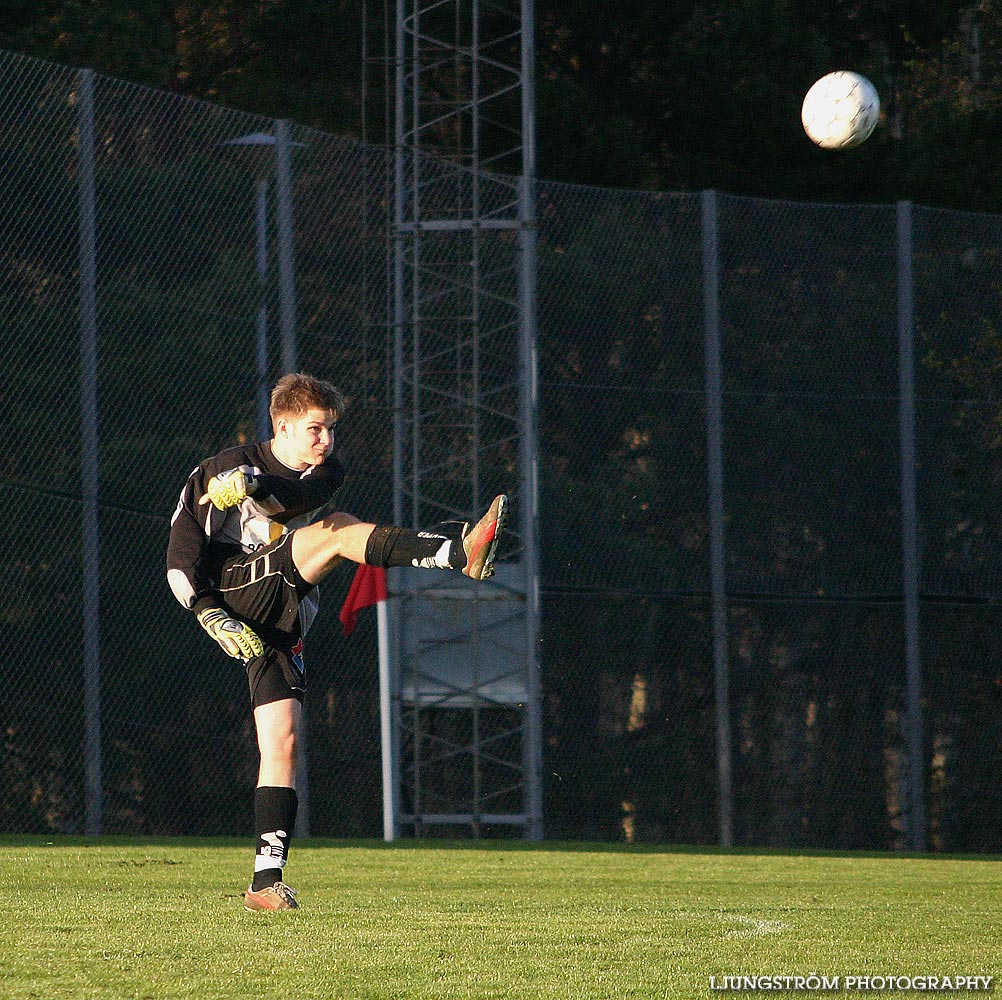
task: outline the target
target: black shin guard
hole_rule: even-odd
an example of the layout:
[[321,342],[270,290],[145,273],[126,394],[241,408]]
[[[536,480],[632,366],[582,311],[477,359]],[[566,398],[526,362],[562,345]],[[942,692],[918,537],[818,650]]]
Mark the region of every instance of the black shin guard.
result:
[[462,522],[448,522],[430,530],[418,532],[393,526],[377,525],[372,531],[366,544],[365,559],[366,564],[386,567],[405,566],[419,566],[448,569],[465,563],[465,557],[458,561],[457,548],[462,556],[462,545],[459,541],[463,526]]
[[397,563],[389,563],[389,558],[403,529],[394,526],[382,525],[376,525],[367,540],[365,552],[365,563],[369,565],[386,567],[392,565],[401,565]]

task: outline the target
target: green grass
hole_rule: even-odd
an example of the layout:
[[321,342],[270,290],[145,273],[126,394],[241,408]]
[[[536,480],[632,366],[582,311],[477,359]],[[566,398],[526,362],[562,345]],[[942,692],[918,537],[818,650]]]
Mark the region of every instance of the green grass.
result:
[[710,989],[710,976],[741,975],[1002,975],[1002,872],[996,859],[637,848],[579,845],[298,842],[286,876],[300,891],[301,911],[246,914],[239,899],[252,863],[248,844],[229,841],[0,837],[6,872],[0,895],[7,915],[0,930],[0,996],[5,1000],[97,1000],[398,998],[402,1000],[465,998],[577,1000],[735,996]]

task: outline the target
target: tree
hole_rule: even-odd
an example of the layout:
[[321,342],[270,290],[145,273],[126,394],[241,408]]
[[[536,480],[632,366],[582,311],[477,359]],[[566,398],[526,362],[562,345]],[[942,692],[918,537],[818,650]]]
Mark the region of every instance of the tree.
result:
[[[992,209],[1002,203],[1002,167],[992,138],[999,124],[999,43],[1002,38],[1002,11],[997,0],[920,5],[844,0],[822,5],[796,0],[758,0],[699,4],[645,0],[540,0],[536,7],[539,172],[542,177],[578,183],[665,190],[715,189],[742,194],[824,201],[892,201],[905,197],[940,205]],[[288,118],[344,135],[359,135],[366,112],[369,138],[383,139],[389,79],[382,57],[392,54],[392,27],[381,23],[382,12],[341,0],[287,0],[194,4],[173,0],[93,4],[80,0],[51,0],[34,5],[21,0],[9,6],[0,34],[0,46],[272,116]],[[871,77],[882,97],[885,120],[865,146],[840,156],[815,149],[799,129],[800,102],[811,82],[833,68],[852,68]],[[363,109],[363,78],[368,85],[367,108]],[[367,52],[362,52],[363,18],[367,35]]]

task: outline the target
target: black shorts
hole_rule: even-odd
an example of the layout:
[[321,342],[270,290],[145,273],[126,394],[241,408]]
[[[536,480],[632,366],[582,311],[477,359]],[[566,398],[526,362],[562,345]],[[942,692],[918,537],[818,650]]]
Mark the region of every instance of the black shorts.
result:
[[245,661],[252,708],[292,698],[302,702],[305,690],[305,670],[302,654],[302,639],[292,651],[279,650],[268,647],[264,655]]
[[254,552],[233,557],[223,564],[219,589],[226,608],[254,629],[267,647],[263,655],[247,661],[248,682],[253,707],[288,698],[302,700],[305,689],[305,673],[300,606],[316,588],[304,580],[294,565],[291,552],[291,532]]

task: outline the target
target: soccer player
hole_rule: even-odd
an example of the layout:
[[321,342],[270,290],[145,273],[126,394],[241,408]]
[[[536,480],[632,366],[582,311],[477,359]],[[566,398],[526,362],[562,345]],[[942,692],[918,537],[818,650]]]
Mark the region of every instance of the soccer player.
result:
[[420,532],[369,523],[343,512],[324,513],[344,479],[344,469],[333,453],[335,425],[345,411],[342,394],[329,383],[304,374],[288,374],[276,383],[269,404],[274,436],[267,442],[233,447],[201,462],[188,477],[173,515],[167,557],[167,579],[176,598],[228,655],[242,661],[246,667],[260,756],[254,807],[257,841],[254,878],[243,898],[246,910],[298,909],[295,892],[282,879],[296,817],[296,745],[305,687],[303,639],[318,609],[317,585],[341,559],[378,566],[415,566],[460,571],[478,581],[492,575],[498,541],[506,520],[507,497],[496,496],[485,516],[472,528],[467,522],[448,522]]

